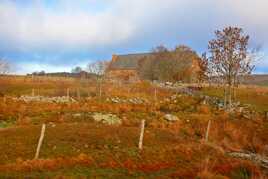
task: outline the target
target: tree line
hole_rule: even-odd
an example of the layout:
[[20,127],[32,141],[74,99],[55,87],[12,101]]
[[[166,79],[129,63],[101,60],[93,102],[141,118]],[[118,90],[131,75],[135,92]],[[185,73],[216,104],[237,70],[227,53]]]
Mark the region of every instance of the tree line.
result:
[[[173,82],[177,81],[186,82],[191,82],[198,81],[200,77],[199,61],[201,60],[197,53],[189,47],[182,45],[178,46],[170,50],[163,45],[153,48],[151,55],[146,56],[139,62],[139,66],[138,71],[141,78],[144,79],[154,81],[154,80],[159,81],[169,81]],[[193,65],[196,64],[196,66]]]

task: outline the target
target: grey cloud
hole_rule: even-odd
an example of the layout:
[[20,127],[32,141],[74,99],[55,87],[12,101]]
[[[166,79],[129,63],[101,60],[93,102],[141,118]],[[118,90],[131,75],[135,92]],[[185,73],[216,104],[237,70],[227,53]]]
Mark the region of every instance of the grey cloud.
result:
[[[267,18],[268,14],[266,10],[268,7],[268,2],[261,0],[250,1],[248,0],[238,0],[234,1],[228,0],[219,1],[205,0],[201,1],[191,0],[132,0],[128,1],[122,0],[110,0],[110,7],[107,9],[96,14],[83,11],[80,12],[78,7],[82,8],[87,2],[93,4],[98,2],[93,0],[83,1],[61,1],[57,5],[63,8],[60,12],[55,12],[45,8],[40,4],[36,3],[26,8],[21,8],[15,3],[0,3],[0,23],[2,26],[0,30],[0,38],[6,42],[13,42],[13,47],[28,48],[47,48],[54,44],[61,46],[73,48],[89,47],[120,44],[143,34],[148,34],[154,37],[161,36],[172,36],[176,35],[182,39],[186,37],[199,40],[207,39],[214,29],[233,24],[240,25],[250,32],[255,39],[263,43],[268,40],[268,34],[267,30],[268,24]],[[72,6],[76,7],[73,11]]]
[[[241,26],[245,29],[246,33],[250,34],[252,44],[262,44],[267,50],[268,32],[268,1],[264,0],[222,0],[218,1],[214,0],[97,0],[59,0],[55,5],[54,9],[48,8],[40,1],[30,1],[26,7],[22,7],[15,1],[2,0],[0,4],[0,51],[43,51],[48,52],[69,51],[76,51],[88,49],[94,54],[97,49],[103,49],[102,53],[106,55],[111,52],[111,49],[117,49],[117,51],[135,49],[149,50],[152,46],[162,43],[170,45],[174,45],[177,43],[185,43],[191,46],[200,52],[205,50],[209,39],[213,37],[214,30],[231,25]],[[100,4],[106,8],[93,10],[96,4]],[[87,3],[90,8],[87,9]]]

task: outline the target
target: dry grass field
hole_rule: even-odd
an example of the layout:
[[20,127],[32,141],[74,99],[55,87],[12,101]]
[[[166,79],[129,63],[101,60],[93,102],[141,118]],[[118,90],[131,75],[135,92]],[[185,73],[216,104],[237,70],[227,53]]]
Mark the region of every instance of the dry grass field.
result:
[[[198,95],[189,95],[154,86],[149,83],[143,82],[135,84],[103,83],[102,88],[103,93],[101,98],[98,94],[98,87],[94,81],[65,78],[52,78],[46,77],[34,78],[21,76],[19,77],[0,77],[0,178],[137,178],[217,178],[221,179],[264,178],[268,177],[266,168],[257,161],[234,157],[229,153],[236,152],[257,154],[264,157],[268,155],[268,119],[263,115],[263,111],[268,111],[268,89],[261,87],[245,87],[237,89],[237,100],[244,104],[249,104],[252,111],[249,118],[238,111],[228,113],[212,104],[204,103],[204,99]],[[68,87],[71,98],[76,102],[64,103],[37,101],[28,101],[18,100],[20,95],[31,95],[34,88],[34,96],[66,96]],[[93,117],[95,113],[116,115],[122,123],[114,125],[109,125],[98,122]],[[39,159],[33,159],[39,138],[42,123],[46,124],[45,135]],[[215,96],[222,98],[222,90],[218,88],[203,88],[200,92],[209,96]],[[143,144],[143,149],[139,150],[138,146],[141,120],[146,120]],[[176,121],[170,121],[166,119],[167,113],[177,117]],[[205,141],[209,120],[211,124],[207,141]]]
[[[235,101],[238,101],[242,103],[252,105],[252,106],[256,111],[263,112],[268,111],[268,89],[267,87],[259,86],[254,86],[250,85],[252,86],[240,86],[239,88],[235,88]],[[223,92],[222,88],[212,87],[208,87],[203,89],[204,94],[206,94],[210,96],[213,96],[218,97],[223,99],[224,95],[224,90]]]

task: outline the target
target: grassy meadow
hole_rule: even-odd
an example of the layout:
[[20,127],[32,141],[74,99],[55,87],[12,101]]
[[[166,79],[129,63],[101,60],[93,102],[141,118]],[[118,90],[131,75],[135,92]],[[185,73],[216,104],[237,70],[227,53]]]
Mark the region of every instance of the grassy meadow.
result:
[[[228,152],[249,152],[267,156],[268,130],[268,120],[261,114],[268,109],[268,90],[264,87],[242,87],[238,89],[236,97],[241,103],[250,104],[254,110],[260,112],[253,115],[251,119],[246,118],[238,112],[230,114],[210,104],[205,104],[200,96],[192,96],[155,86],[146,82],[131,84],[112,83],[106,82],[102,84],[102,97],[98,94],[99,87],[94,81],[70,78],[32,77],[20,76],[16,77],[0,77],[0,174],[0,178],[137,178],[217,178],[221,179],[254,178],[267,177],[267,171],[257,163],[249,160],[231,157]],[[50,103],[34,101],[28,102],[14,99],[22,95],[31,95],[34,88],[34,95],[49,96],[65,96],[70,89],[70,96],[77,101],[73,103]],[[97,122],[92,118],[93,113],[113,114],[119,117],[123,122],[119,125],[108,125]],[[33,160],[40,134],[41,126],[44,122],[47,126],[39,160]],[[222,88],[202,88],[201,93],[211,96],[223,97]],[[139,150],[138,146],[141,120],[146,120],[143,144],[143,149]],[[107,98],[133,99],[134,98],[142,99],[146,102],[137,104],[119,101],[111,102]],[[171,122],[165,119],[165,114],[171,114],[178,117],[178,120]],[[205,141],[209,121],[211,121],[208,140]]]

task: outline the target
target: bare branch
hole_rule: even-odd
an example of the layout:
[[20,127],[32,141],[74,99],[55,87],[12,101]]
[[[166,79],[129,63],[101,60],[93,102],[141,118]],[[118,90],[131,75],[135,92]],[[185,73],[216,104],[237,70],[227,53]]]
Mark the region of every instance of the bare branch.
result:
[[93,74],[98,75],[96,76],[100,77],[104,75],[109,63],[109,62],[102,60],[104,61],[98,61],[93,63],[89,63],[87,66],[87,67],[86,71]]

